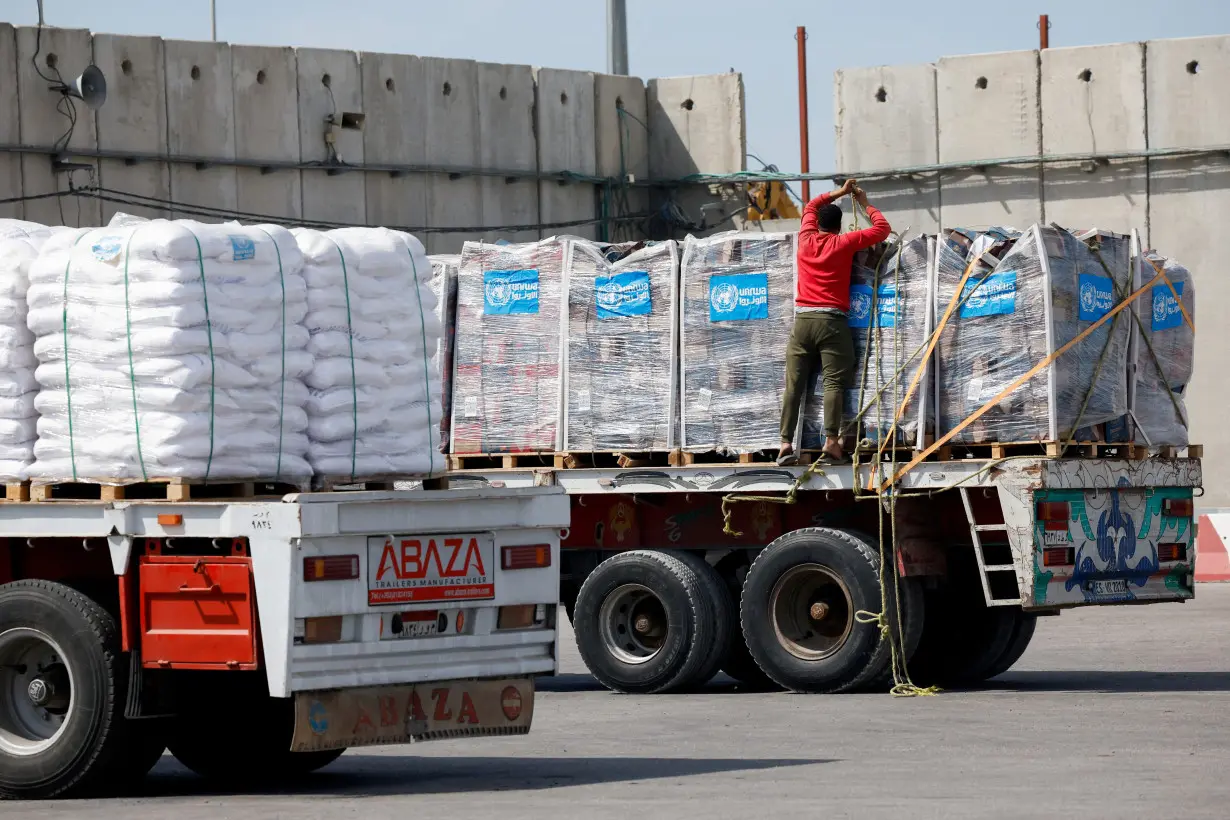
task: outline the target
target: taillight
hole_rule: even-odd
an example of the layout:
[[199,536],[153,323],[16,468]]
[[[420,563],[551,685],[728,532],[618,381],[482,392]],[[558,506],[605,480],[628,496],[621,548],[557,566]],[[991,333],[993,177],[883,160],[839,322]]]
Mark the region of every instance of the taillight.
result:
[[1057,547],[1043,549],[1043,562],[1044,566],[1070,566],[1075,564],[1075,550],[1071,547]]
[[343,616],[304,618],[303,642],[308,644],[319,643],[334,643],[342,641],[343,621]]
[[1163,499],[1162,510],[1164,515],[1176,517],[1192,517],[1194,510],[1194,502],[1190,499]]
[[551,566],[551,545],[533,545],[506,546],[501,549],[501,565],[503,570],[513,570],[533,568],[545,568]]
[[1182,543],[1162,543],[1158,545],[1158,558],[1159,562],[1178,562],[1185,561],[1187,556],[1187,545]]
[[1043,521],[1069,521],[1070,510],[1068,502],[1039,502],[1037,505],[1037,519]]
[[353,580],[359,578],[359,557],[355,555],[343,555],[339,556],[309,557],[304,559],[304,582],[340,580]]
[[499,607],[497,618],[497,630],[516,629],[526,629],[531,627],[544,625],[547,621],[547,609],[545,604],[516,605]]

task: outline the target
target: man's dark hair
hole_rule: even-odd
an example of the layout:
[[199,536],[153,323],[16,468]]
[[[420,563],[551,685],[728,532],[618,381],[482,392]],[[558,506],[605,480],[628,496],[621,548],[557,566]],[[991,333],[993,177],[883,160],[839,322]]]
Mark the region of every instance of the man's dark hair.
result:
[[839,233],[842,221],[842,209],[836,204],[830,203],[819,209],[818,216],[818,225],[820,230],[832,233]]

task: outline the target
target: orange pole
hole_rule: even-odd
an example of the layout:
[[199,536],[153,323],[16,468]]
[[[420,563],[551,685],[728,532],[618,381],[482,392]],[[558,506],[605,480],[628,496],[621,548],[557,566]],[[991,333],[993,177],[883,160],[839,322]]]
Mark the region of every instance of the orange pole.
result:
[[1040,48],[1044,50],[1049,47],[1049,15],[1042,14],[1039,20],[1040,42]]
[[[796,31],[796,37],[798,52],[799,112],[800,118],[800,149],[801,171],[805,174],[810,172],[809,155],[808,105],[806,50],[806,28],[800,25]],[[810,184],[809,180],[802,180],[802,197],[805,203],[810,201]]]

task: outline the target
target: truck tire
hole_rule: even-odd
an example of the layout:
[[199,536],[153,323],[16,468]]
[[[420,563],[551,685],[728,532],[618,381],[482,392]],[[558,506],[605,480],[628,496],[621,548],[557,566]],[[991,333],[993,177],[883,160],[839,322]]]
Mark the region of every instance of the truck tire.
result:
[[749,565],[743,553],[734,551],[722,559],[715,568],[724,583],[730,603],[732,630],[725,656],[720,667],[722,672],[753,691],[775,690],[780,688],[757,664],[747,647],[739,620],[739,605],[743,584]]
[[754,560],[743,586],[740,610],[742,628],[746,643],[757,664],[778,684],[795,692],[834,693],[860,685],[880,674],[889,655],[876,625],[859,623],[854,616],[860,609],[874,612],[880,610],[879,557],[866,541],[843,531],[826,528],[808,528],[788,533],[767,546]]
[[1018,610],[1013,610],[1016,621],[1008,647],[1000,658],[996,662],[986,676],[988,680],[1008,671],[1023,655],[1027,649],[1035,632],[1038,616]]
[[951,587],[928,592],[923,636],[911,667],[911,677],[921,685],[937,685],[947,687],[968,687],[984,682],[1001,659],[1007,655],[1014,633],[1018,609],[1006,607],[987,607],[979,592],[978,597],[956,594]]
[[26,580],[0,586],[0,797],[25,799],[59,797],[84,792],[101,783],[124,747],[123,718],[125,680],[121,672],[118,632],[114,618],[93,601],[67,586],[42,580]]
[[167,721],[163,719],[124,719],[122,747],[113,759],[105,774],[105,781],[120,790],[130,789],[140,783],[160,760],[166,750]]
[[673,552],[672,554],[691,568],[700,582],[710,603],[713,614],[713,636],[709,656],[697,670],[692,680],[687,682],[680,682],[679,687],[697,687],[708,683],[717,673],[728,652],[732,637],[737,630],[737,615],[724,583],[717,571],[702,557],[688,552]]
[[674,691],[694,683],[714,652],[715,632],[714,603],[706,585],[688,563],[673,553],[639,549],[618,554],[601,563],[588,577],[579,591],[573,625],[578,649],[588,669],[601,684],[614,691],[641,694]]
[[224,783],[239,784],[257,781],[286,780],[301,777],[332,763],[344,753],[345,749],[308,752],[289,752],[294,730],[293,703],[291,699],[255,697],[245,703],[231,703],[220,720],[203,720],[200,714],[181,715],[175,719],[169,738],[170,751],[182,765],[205,778]]
[[[895,586],[890,578],[884,578],[885,587],[883,596],[879,595],[878,580],[874,607],[870,610],[878,612],[881,608],[881,596],[886,604],[888,622],[893,639],[905,638],[907,654],[917,648],[917,639],[921,638],[921,628],[924,618],[921,586],[916,583],[907,583],[907,579],[898,579]],[[893,683],[892,660],[892,642],[881,638],[879,646],[861,675],[840,691],[874,691],[887,689]],[[882,571],[895,572],[895,567],[885,570],[879,560],[880,546],[868,535],[859,531],[843,528],[834,530],[860,541],[875,554]],[[917,634],[913,636],[913,648],[909,648],[911,623],[917,626]],[[898,591],[902,593],[902,604],[898,607],[896,598]],[[898,615],[904,620],[904,627],[897,626]]]

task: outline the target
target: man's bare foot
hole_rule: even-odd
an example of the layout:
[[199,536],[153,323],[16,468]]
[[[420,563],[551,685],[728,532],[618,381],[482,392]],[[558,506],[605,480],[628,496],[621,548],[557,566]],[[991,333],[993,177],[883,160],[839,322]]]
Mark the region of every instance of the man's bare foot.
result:
[[778,457],[776,463],[780,466],[785,466],[797,463],[797,457],[794,453],[792,444],[787,443],[783,443],[780,448]]

